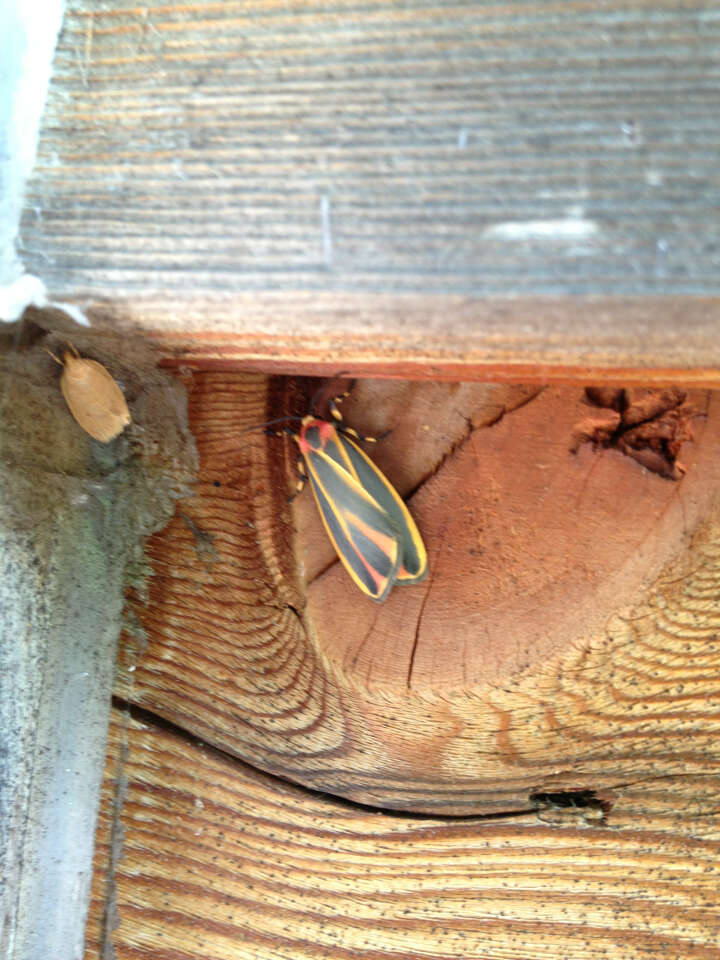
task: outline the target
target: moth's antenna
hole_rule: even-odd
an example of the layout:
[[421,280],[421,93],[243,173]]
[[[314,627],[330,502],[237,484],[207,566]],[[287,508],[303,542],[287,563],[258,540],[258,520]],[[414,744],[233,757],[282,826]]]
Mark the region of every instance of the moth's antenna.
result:
[[242,431],[239,435],[243,435],[247,433],[267,427],[277,425],[277,424],[292,421],[300,421],[304,418],[296,415],[294,416],[287,416],[274,419],[254,426]]
[[45,348],[45,350],[59,365],[64,366],[64,365],[63,361],[58,358],[54,353],[47,348]]

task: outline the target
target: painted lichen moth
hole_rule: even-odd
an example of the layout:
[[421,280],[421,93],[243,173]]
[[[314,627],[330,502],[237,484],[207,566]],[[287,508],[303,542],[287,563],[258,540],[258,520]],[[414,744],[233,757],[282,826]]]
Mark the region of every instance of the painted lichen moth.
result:
[[325,529],[345,569],[362,592],[378,602],[385,600],[393,586],[418,583],[426,577],[428,570],[427,554],[417,527],[404,502],[385,476],[358,445],[355,440],[372,440],[345,426],[335,399],[330,401],[330,411],[335,422],[321,419],[311,413],[301,419],[299,433],[290,433],[298,446],[304,467],[298,487],[299,492],[305,480],[309,480]]

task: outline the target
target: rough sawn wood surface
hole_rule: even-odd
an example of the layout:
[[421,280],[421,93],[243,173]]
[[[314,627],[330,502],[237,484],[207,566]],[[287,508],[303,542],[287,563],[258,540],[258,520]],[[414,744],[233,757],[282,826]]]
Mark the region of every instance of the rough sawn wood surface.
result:
[[[396,428],[372,453],[409,500],[428,543],[434,573],[426,584],[397,591],[383,608],[364,600],[332,562],[309,493],[287,506],[294,483],[295,445],[241,430],[287,408],[301,410],[314,387],[237,373],[187,374],[191,418],[201,459],[198,483],[168,528],[151,540],[149,597],[134,597],[119,662],[97,845],[86,960],[175,960],[355,959],[604,960],[715,958],[720,928],[718,709],[720,534],[716,501],[717,397],[692,392],[694,438],[680,448],[681,480],[660,478],[615,449],[572,448],[576,423],[605,422],[580,389],[360,382],[346,406],[346,419],[364,432],[380,434],[392,422]],[[430,618],[434,592],[452,591],[444,640],[440,615]],[[493,630],[453,615],[453,605],[474,602]],[[360,648],[352,637],[367,616],[377,619]],[[425,613],[411,621],[420,634],[400,629],[419,603]],[[456,512],[461,521],[451,536],[441,524]],[[518,589],[485,589],[506,579]]]
[[79,303],[96,327],[163,337],[166,354],[290,365],[299,358],[322,365],[418,362],[430,376],[450,363],[458,380],[482,367],[506,363],[560,367],[693,370],[717,381],[720,251],[718,144],[720,89],[720,21],[705,0],[586,0],[503,3],[461,0],[452,4],[296,0],[291,3],[194,0],[139,5],[133,0],[68,0],[21,233],[22,260],[58,300]]
[[[632,780],[713,772],[717,764],[718,624],[718,416],[716,394],[693,393],[695,441],[683,444],[683,479],[671,482],[614,449],[571,448],[573,426],[591,410],[579,388],[528,389],[360,384],[346,418],[363,432],[380,433],[412,409],[413,437],[398,427],[373,453],[403,493],[420,485],[410,502],[429,550],[431,574],[421,586],[396,588],[383,606],[361,596],[332,558],[309,491],[296,501],[294,521],[285,499],[294,487],[295,444],[241,431],[285,410],[282,393],[256,375],[205,373],[190,378],[190,408],[201,459],[199,482],[166,531],[150,540],[148,554],[154,570],[148,602],[133,605],[145,639],[126,638],[115,693],[264,770],[356,801],[411,810],[467,814],[529,809],[533,791],[609,788]],[[305,393],[289,400],[304,411]],[[302,567],[314,577],[306,589]]]
[[277,781],[147,716],[114,710],[97,843],[86,960],[320,960],[659,960],[715,960],[720,932],[720,824],[716,800],[720,783],[718,773],[638,780],[617,790],[605,824],[593,808],[537,809],[515,818],[458,820],[394,815],[360,808]]

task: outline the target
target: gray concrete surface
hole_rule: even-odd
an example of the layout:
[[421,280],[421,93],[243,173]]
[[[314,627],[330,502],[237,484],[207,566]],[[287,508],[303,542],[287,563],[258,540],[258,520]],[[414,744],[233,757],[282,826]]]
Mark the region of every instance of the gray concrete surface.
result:
[[75,344],[109,366],[127,394],[135,423],[107,447],[91,439],[72,420],[58,388],[60,370],[42,348],[47,344],[57,349],[57,342],[27,321],[23,329],[0,337],[0,797],[0,956],[7,960],[78,960],[82,957],[99,791],[103,768],[116,642],[121,626],[125,582],[129,566],[142,558],[142,537],[168,520],[176,497],[188,484],[195,463],[194,444],[186,429],[184,393],[176,382],[155,371],[152,359],[135,351],[119,358],[80,341]]

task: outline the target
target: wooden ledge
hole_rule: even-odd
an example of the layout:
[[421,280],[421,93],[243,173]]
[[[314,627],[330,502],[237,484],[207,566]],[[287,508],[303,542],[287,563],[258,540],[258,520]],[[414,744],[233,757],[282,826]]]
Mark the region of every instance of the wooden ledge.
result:
[[[519,383],[594,383],[661,386],[675,383],[710,388],[720,388],[720,298],[691,296],[480,298],[429,295],[416,296],[295,291],[288,293],[220,293],[208,291],[182,297],[168,289],[158,296],[77,297],[77,292],[67,293],[85,309],[91,326],[86,335],[99,338],[140,336],[154,343],[166,366],[202,369],[245,370],[294,375],[336,376],[341,370],[352,375],[403,379]],[[56,310],[51,324],[73,336],[78,332],[64,314]],[[31,310],[28,314],[47,326],[47,318]]]

